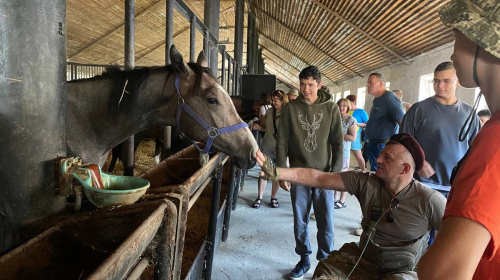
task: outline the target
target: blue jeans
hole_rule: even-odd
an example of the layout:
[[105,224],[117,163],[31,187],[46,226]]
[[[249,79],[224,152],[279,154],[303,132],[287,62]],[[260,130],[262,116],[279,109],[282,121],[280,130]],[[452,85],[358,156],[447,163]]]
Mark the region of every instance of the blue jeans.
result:
[[387,143],[368,142],[367,145],[368,145],[367,150],[367,157],[370,163],[370,171],[376,171],[377,169],[377,164],[376,159],[380,156],[381,152],[385,147]]
[[291,198],[294,217],[294,232],[296,244],[295,251],[299,256],[307,256],[311,254],[312,250],[309,239],[309,231],[308,227],[310,218],[309,214],[312,206],[316,217],[318,250],[316,256],[317,260],[326,259],[331,251],[333,251],[334,241],[334,191],[297,185],[292,185],[291,192]]

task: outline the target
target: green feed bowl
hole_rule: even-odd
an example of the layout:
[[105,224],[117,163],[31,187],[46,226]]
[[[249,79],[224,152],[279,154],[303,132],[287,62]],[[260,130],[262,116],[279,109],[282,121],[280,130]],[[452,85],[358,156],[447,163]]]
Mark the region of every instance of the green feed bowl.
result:
[[86,167],[79,167],[78,170],[86,171],[85,175],[89,178],[83,179],[77,173],[72,173],[75,178],[82,184],[84,193],[88,200],[97,207],[100,208],[112,206],[125,205],[135,203],[146,192],[150,185],[149,181],[141,178],[126,176],[109,175],[105,173],[102,173],[100,166],[99,168],[103,189],[97,188],[93,186],[92,175]]

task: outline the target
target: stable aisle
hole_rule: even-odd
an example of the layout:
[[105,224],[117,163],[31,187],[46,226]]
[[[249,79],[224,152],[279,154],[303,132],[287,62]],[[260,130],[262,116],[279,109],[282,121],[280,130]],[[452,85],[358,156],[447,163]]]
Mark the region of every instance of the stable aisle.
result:
[[[271,182],[268,183],[261,206],[258,210],[251,207],[257,196],[257,178],[260,167],[255,167],[248,172],[243,189],[240,191],[236,210],[232,211],[228,238],[226,242],[222,242],[214,261],[212,279],[217,280],[230,279],[234,280],[273,279],[288,279],[288,274],[300,258],[294,251],[295,244],[293,230],[293,216],[290,199],[290,194],[280,189],[278,196],[280,208],[275,209],[270,207]],[[346,199],[347,208],[335,210],[335,233],[334,248],[338,250],[345,242],[359,242],[359,237],[354,235],[354,231],[360,226],[361,214],[359,204],[354,196],[348,195]],[[312,268],[303,279],[310,279],[318,262],[315,258],[317,248],[316,239],[317,231],[315,221],[311,219],[309,231],[313,253],[311,257]]]

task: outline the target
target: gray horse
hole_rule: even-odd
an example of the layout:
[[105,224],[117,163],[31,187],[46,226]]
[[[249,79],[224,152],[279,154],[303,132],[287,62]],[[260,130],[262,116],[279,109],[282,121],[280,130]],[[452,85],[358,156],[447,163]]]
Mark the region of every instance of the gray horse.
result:
[[[191,139],[202,142],[213,141],[213,147],[233,157],[238,168],[252,168],[255,164],[255,154],[258,147],[249,129],[240,125],[243,121],[238,115],[229,95],[207,68],[207,61],[202,51],[198,57],[197,63],[184,63],[181,55],[173,45],[170,50],[171,65],[164,67],[148,67],[125,71],[111,71],[103,76],[67,83],[67,109],[66,125],[68,156],[77,155],[81,157],[84,163],[103,163],[109,150],[134,134],[154,126],[178,126]],[[185,107],[191,108],[198,117],[188,114]],[[206,132],[209,125],[210,131]]]

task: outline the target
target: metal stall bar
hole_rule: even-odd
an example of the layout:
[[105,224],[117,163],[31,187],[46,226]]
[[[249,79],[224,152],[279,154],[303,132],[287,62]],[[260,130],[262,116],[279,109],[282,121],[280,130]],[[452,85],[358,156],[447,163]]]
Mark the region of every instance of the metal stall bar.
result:
[[247,72],[250,74],[254,74],[253,59],[254,54],[252,50],[253,44],[253,40],[254,40],[252,31],[255,27],[255,17],[249,10],[247,20],[248,21],[247,26],[248,24],[247,31]]
[[[130,70],[134,69],[135,59],[135,48],[134,44],[135,38],[134,34],[135,26],[135,0],[125,0],[125,18],[124,55],[124,64],[125,70]],[[124,175],[129,176],[134,176],[134,161],[135,157],[134,142],[134,134],[124,141],[125,156],[123,161]]]
[[[79,78],[91,78],[95,76],[100,75],[106,70],[107,65],[87,64],[81,64],[68,62],[67,64],[66,62],[67,72],[67,81],[77,80]],[[86,75],[85,72],[87,71],[92,75]]]
[[214,180],[214,185],[212,190],[211,209],[210,211],[209,228],[206,245],[206,266],[203,279],[211,280],[214,256],[215,258],[216,242],[217,219],[219,208],[220,197],[221,191],[222,177],[223,165],[221,164],[217,166],[215,171]]
[[238,66],[237,70],[236,72],[236,67],[233,67],[233,95],[237,96],[241,95],[240,88],[241,75],[240,74],[242,69],[241,68],[243,64],[242,60],[243,58],[243,47],[244,41],[243,43],[244,19],[244,14],[245,0],[236,0],[235,30],[234,56],[235,64],[234,66]]
[[[173,43],[173,14],[174,10],[175,0],[166,0],[166,19],[165,42],[165,65],[171,65],[170,54],[170,49]],[[171,155],[172,151],[171,150],[172,146],[171,142],[172,134],[172,130],[171,126],[164,126],[164,145],[162,149],[161,155],[161,159],[164,159]]]
[[236,184],[234,188],[233,199],[233,205],[228,205],[228,207],[232,207],[233,212],[235,210],[236,210],[237,205],[237,201],[240,189],[240,187],[243,185],[241,184],[242,178],[242,173],[245,171],[241,169],[238,169],[236,173]]
[[231,61],[232,61],[231,57],[228,57],[227,73],[228,77],[227,90],[227,92],[231,94],[229,95],[234,95],[234,91],[232,89],[231,84],[234,84],[234,76],[231,75]]
[[[210,59],[211,59],[209,55],[208,48],[209,50],[209,39],[208,34],[210,33],[208,29],[204,31],[203,45],[203,49],[208,60],[208,61],[210,65]],[[216,76],[215,74],[214,76]]]
[[240,96],[241,94],[241,92],[239,90],[241,81],[240,76],[241,78],[240,72],[241,74],[241,68],[236,60],[232,60],[233,64],[233,74],[232,72],[233,80],[232,78],[233,82],[232,87],[233,95]]
[[209,62],[209,67],[216,78],[218,75],[217,71],[218,69],[218,52],[217,45],[218,47],[219,29],[220,3],[220,0],[204,0],[204,22],[214,36],[216,40],[211,42],[213,44],[208,46],[209,48],[205,50],[208,56],[210,57]]
[[[191,29],[195,29],[199,31],[203,34],[203,49],[205,50],[205,54],[210,64],[210,55],[207,51],[210,47],[210,43],[214,46],[218,46],[218,41],[210,30],[194,13],[182,0],[167,0],[167,2],[172,2],[175,8],[185,19],[189,20],[194,27],[191,27]],[[228,75],[228,81],[230,80],[234,82],[232,88],[235,88],[239,90],[232,89],[232,95],[239,95],[240,81],[240,77],[239,73],[242,71],[241,66],[241,61],[233,64],[233,68],[237,67],[238,71],[232,71],[237,75]],[[244,0],[243,3],[240,3],[242,9],[241,16],[241,25],[243,25]],[[242,26],[241,35],[241,55],[243,52],[243,28]],[[191,44],[191,49],[194,49],[194,39]],[[231,57],[226,52],[226,57]],[[190,50],[190,56],[192,55],[191,52],[193,50]],[[195,33],[191,30],[192,34]],[[213,58],[216,60],[218,58]],[[168,56],[168,53],[165,55]]]
[[190,60],[191,62],[195,62],[196,60],[196,53],[195,55],[196,49],[195,50],[196,44],[196,24],[195,26],[196,21],[196,17],[195,15],[191,15],[190,20]]
[[[220,82],[222,87],[224,88],[225,87],[226,79],[226,73],[225,69],[226,61],[226,57],[225,46],[219,46],[220,52],[222,56],[222,59],[221,64],[222,62],[221,69],[221,82]],[[229,82],[228,83],[229,85]]]
[[232,205],[236,203],[234,196],[235,188],[237,185],[236,174],[238,173],[238,169],[235,165],[233,161],[231,162],[230,171],[230,180],[228,185],[227,202],[225,210],[224,221],[221,241],[224,242],[227,240],[229,232],[230,221],[230,217],[232,209]]

